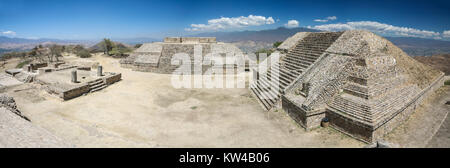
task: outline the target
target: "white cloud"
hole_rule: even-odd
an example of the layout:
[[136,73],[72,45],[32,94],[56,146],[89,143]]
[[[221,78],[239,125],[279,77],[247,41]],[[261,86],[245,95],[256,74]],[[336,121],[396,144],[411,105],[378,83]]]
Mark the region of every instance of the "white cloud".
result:
[[445,30],[447,31],[443,31],[443,33],[442,33],[444,38],[450,38],[450,30]]
[[222,18],[208,20],[208,24],[191,24],[191,27],[184,30],[189,31],[213,31],[229,29],[246,27],[251,26],[258,26],[275,23],[274,19],[271,17],[249,15],[248,17],[243,16],[230,18],[228,17],[220,17]]
[[429,38],[433,38],[440,37],[440,33],[438,32],[424,30],[414,29],[416,28],[400,27],[391,25],[372,21],[358,21],[356,22],[352,22],[333,24],[318,25],[313,27],[309,26],[307,27],[311,28],[316,29],[324,31],[335,31],[352,30],[359,29],[368,30],[382,35],[393,36],[416,37]]
[[336,20],[338,18],[335,16],[331,16],[327,17],[327,20]]
[[330,16],[325,19],[316,19],[313,21],[318,22],[326,22],[330,21],[337,20],[337,17],[335,16]]
[[313,21],[318,22],[327,22],[329,20],[320,19],[316,19]]
[[288,23],[284,24],[284,26],[288,28],[292,28],[299,27],[299,22],[296,20],[289,20]]
[[16,34],[16,32],[10,30],[8,31],[1,32],[2,35],[13,36],[17,35]]

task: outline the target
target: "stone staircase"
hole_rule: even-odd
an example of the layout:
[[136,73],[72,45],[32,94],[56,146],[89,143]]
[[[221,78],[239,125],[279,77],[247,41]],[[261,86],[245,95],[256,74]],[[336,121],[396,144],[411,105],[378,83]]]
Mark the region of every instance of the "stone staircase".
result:
[[[259,79],[251,85],[251,89],[265,109],[270,110],[278,101],[281,94],[284,94],[285,89],[297,80],[298,77],[310,68],[325,51],[342,33],[340,32],[329,32],[325,33],[312,33],[299,41],[293,49],[289,51],[285,57],[281,58],[279,65],[271,68],[265,73],[261,75]],[[278,80],[278,89],[269,89],[273,86],[277,86],[276,82],[269,80],[273,78]]]
[[98,91],[107,87],[107,86],[103,81],[102,79],[96,79],[96,80],[89,82],[88,82],[90,89],[91,94],[93,92],[94,92]]

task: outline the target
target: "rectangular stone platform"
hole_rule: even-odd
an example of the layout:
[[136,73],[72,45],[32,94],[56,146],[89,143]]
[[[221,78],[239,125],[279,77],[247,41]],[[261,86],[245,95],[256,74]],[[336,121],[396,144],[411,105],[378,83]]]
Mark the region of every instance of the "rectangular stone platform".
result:
[[[121,73],[116,73],[106,72],[101,76],[97,76],[97,72],[95,71],[78,70],[75,66],[74,68],[71,68],[58,71],[53,71],[41,74],[36,77],[35,81],[45,87],[47,92],[54,94],[64,100],[68,100],[85,94],[103,89],[109,85],[121,80]],[[71,80],[71,72],[76,70],[77,74],[77,82],[73,83]]]

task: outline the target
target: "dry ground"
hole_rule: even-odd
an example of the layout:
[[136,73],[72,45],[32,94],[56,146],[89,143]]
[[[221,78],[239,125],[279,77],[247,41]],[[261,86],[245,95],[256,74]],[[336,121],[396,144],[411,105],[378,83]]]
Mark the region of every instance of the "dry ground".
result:
[[[14,97],[22,113],[31,119],[32,123],[48,130],[52,133],[77,147],[361,147],[366,145],[329,128],[320,128],[307,132],[301,128],[283,112],[265,112],[251,96],[248,89],[176,89],[172,87],[170,75],[130,71],[120,67],[117,59],[108,58],[96,54],[91,60],[98,61],[103,66],[105,71],[122,73],[123,80],[97,92],[66,101],[62,101],[39,89],[39,85],[31,84],[25,84],[9,90],[8,94]],[[76,60],[72,56],[65,60]]]

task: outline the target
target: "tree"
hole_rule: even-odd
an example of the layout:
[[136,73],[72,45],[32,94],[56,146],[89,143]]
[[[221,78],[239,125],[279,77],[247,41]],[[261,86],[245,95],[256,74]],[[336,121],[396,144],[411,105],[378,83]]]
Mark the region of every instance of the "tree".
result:
[[276,41],[278,42],[273,43],[273,48],[277,48],[278,46],[282,44],[282,42],[280,41]]
[[142,46],[144,44],[137,44],[133,47],[136,48],[138,48]]
[[82,45],[76,45],[73,49],[73,53],[78,54],[78,52],[79,52],[85,49]]
[[33,57],[34,57],[38,55],[38,48],[36,45],[29,53],[30,56]]
[[63,47],[59,45],[53,45],[49,47],[50,51],[49,55],[48,56],[50,62],[53,62],[53,58],[55,58],[57,62],[58,61],[60,60],[57,58],[62,57]]
[[108,55],[109,57],[110,53],[108,53],[112,50],[113,46],[113,42],[109,39],[105,38],[104,41],[104,45],[103,43],[104,47],[104,53]]

